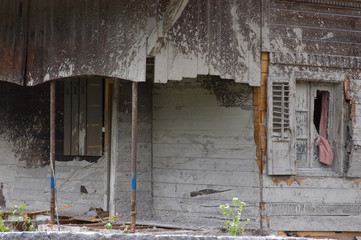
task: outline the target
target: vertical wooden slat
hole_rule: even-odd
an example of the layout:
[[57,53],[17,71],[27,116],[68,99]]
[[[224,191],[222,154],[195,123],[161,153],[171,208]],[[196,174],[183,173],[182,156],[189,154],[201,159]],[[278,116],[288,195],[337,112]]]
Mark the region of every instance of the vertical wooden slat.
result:
[[72,138],[71,145],[71,155],[79,155],[79,116],[78,118],[79,112],[79,95],[78,97],[79,89],[79,79],[76,79],[72,80],[72,104],[71,131],[71,140]]
[[79,113],[78,117],[79,125],[79,155],[87,155],[87,103],[87,79],[85,78],[80,78],[79,81]]
[[103,119],[103,87],[101,78],[91,78],[93,79],[88,79],[87,88],[87,140],[86,138],[87,144],[87,156],[102,156],[102,131],[103,123],[102,125]]
[[72,89],[71,82],[69,81],[65,81],[64,84],[64,155],[71,155],[71,146],[72,142],[71,134],[71,130],[72,110],[71,100],[72,98]]

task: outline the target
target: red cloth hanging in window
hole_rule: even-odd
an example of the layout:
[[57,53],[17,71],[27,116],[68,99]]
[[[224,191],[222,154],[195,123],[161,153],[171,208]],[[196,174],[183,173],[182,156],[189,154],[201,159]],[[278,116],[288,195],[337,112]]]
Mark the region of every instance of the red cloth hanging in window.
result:
[[328,117],[329,97],[329,93],[323,90],[322,95],[322,99],[321,114],[319,126],[319,133],[320,141],[318,145],[319,151],[319,161],[323,163],[328,165],[332,165],[333,159],[333,152],[328,141],[327,140],[327,129]]

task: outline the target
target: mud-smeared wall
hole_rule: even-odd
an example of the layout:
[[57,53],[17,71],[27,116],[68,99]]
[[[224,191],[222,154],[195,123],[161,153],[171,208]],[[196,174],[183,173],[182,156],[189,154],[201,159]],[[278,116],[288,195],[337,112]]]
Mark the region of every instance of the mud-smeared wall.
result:
[[[15,204],[26,204],[26,210],[37,210],[48,209],[50,198],[49,149],[49,84],[43,84],[32,87],[24,87],[0,81],[0,206],[8,209]],[[74,207],[61,211],[72,215],[95,214],[88,211],[90,207],[103,207],[105,171],[104,158],[98,158],[94,161],[83,161],[79,158],[61,158],[61,148],[57,148],[57,160],[67,160],[65,161],[56,161],[56,169],[55,178],[57,193],[57,202],[58,206],[74,205]],[[57,98],[58,102],[57,109],[57,144],[61,146],[62,132],[62,83],[57,82]]]
[[0,82],[0,110],[1,114],[0,121],[0,137],[11,143],[12,149],[20,165],[26,167],[46,166],[49,162],[49,84],[44,84],[34,87],[23,87],[13,84]]

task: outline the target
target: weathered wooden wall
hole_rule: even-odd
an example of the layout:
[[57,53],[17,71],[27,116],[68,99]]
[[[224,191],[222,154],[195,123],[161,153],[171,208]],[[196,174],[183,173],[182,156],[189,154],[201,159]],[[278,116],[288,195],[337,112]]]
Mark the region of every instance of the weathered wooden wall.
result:
[[361,30],[360,2],[352,1],[315,1],[311,0],[299,1],[269,0],[263,2],[264,19],[263,24],[263,51],[270,52],[268,83],[279,80],[292,81],[330,82],[342,89],[345,79],[350,79],[349,93],[352,98],[347,100],[342,90],[338,91],[338,100],[334,103],[339,105],[341,127],[337,133],[342,139],[341,143],[335,150],[340,160],[335,162],[331,171],[300,171],[296,168],[295,176],[269,176],[264,171],[263,180],[263,226],[267,229],[273,231],[281,230],[292,231],[358,231],[360,227],[360,211],[361,207],[359,199],[361,194],[359,178],[348,178],[348,176],[359,177],[361,166],[358,156],[359,118],[357,111],[359,107],[359,87],[361,60],[360,56]]
[[[154,218],[163,222],[171,221],[199,225],[222,225],[222,217],[218,208],[219,204],[231,203],[232,198],[236,197],[247,203],[243,213],[243,218],[251,218],[250,228],[259,228],[259,207],[260,187],[259,174],[256,162],[253,127],[252,88],[244,84],[240,84],[229,80],[225,81],[217,77],[204,76],[197,79],[185,79],[180,82],[171,81],[166,84],[155,84],[153,92],[153,186]],[[204,189],[224,192],[202,195]]]
[[259,78],[261,37],[261,1],[206,0],[198,1],[159,0],[155,1],[101,1],[97,0],[87,1],[22,0],[1,2],[0,9],[0,80],[29,85],[35,85],[49,80],[84,75],[95,75],[144,82],[147,55],[156,57],[156,81],[165,82],[169,79],[180,80],[184,77],[195,77],[199,74],[212,74],[257,86],[261,83]]
[[[112,157],[116,159],[111,167],[114,175],[114,189],[111,191],[114,191],[111,201],[114,205],[114,211],[121,214],[123,220],[129,220],[130,207],[131,175],[131,135],[132,87],[132,83],[128,81],[118,80],[114,83],[118,85],[118,93],[117,100],[118,104],[116,122],[117,127],[116,134],[116,143],[112,147],[118,153],[113,153]],[[137,171],[137,209],[138,213],[137,218],[141,220],[150,219],[152,216],[152,151],[151,137],[152,131],[152,82],[147,82],[138,84],[138,133]]]
[[180,80],[186,77],[195,77],[199,74],[205,74],[218,75],[226,79],[235,79],[236,82],[248,83],[253,86],[260,86],[260,74],[261,20],[261,1],[245,0],[241,1],[223,0],[203,0],[201,1],[189,1],[182,14],[166,36],[165,45],[156,57],[155,74],[155,81],[164,83],[169,80]]
[[[49,155],[48,157],[49,135],[49,84],[40,85],[33,87],[23,87],[12,84],[0,82],[0,111],[2,116],[0,120],[0,182],[2,186],[0,196],[2,195],[4,199],[3,206],[9,208],[15,204],[19,205],[25,203],[27,210],[32,210],[47,209],[49,205],[50,193],[50,175],[48,167]],[[88,211],[90,207],[102,207],[104,194],[104,172],[105,167],[103,159],[94,162],[80,161],[56,162],[57,203],[59,206],[70,205],[74,205],[74,208],[64,210],[75,214],[95,214]],[[87,193],[81,192],[81,185],[87,190]]]
[[172,7],[177,1],[101,1],[97,0],[87,1],[30,1],[26,0],[8,1],[3,0],[0,6],[0,80],[12,82],[19,84],[34,85],[53,79],[84,75],[96,75],[121,78],[136,81],[145,81],[146,53],[146,46],[147,38],[162,17],[168,6]]

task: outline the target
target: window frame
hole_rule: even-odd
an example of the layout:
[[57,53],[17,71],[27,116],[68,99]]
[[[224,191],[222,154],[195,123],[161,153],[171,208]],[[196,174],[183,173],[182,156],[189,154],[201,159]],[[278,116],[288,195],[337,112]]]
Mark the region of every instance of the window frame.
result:
[[[296,166],[297,172],[304,173],[312,172],[328,174],[330,172],[335,170],[333,166],[335,164],[328,166],[318,162],[318,160],[314,158],[315,151],[314,150],[315,147],[314,140],[317,136],[316,131],[316,127],[314,127],[314,108],[315,110],[314,100],[317,95],[317,91],[325,91],[329,92],[329,104],[328,123],[327,138],[334,153],[335,151],[335,138],[337,138],[335,131],[336,128],[335,123],[336,118],[342,117],[335,115],[335,106],[336,108],[335,100],[337,92],[337,86],[333,83],[318,82],[308,81],[296,81],[296,106],[295,110],[296,118],[297,119],[298,112],[307,112],[308,116],[307,123],[307,130],[308,134],[301,140],[307,140],[307,166],[298,166],[298,162],[296,159]],[[307,86],[307,96],[311,96],[308,100],[307,104],[308,110],[299,108],[298,103],[298,90],[301,84]],[[296,157],[297,155],[297,143],[299,139],[297,135],[300,125],[296,123]],[[336,154],[334,154],[334,162],[337,166],[337,162],[340,160]]]
[[[286,74],[281,75],[278,73],[270,74],[268,77],[267,97],[268,101],[267,120],[267,130],[268,134],[267,141],[267,171],[268,175],[294,175],[301,176],[337,177],[345,175],[344,168],[344,160],[346,156],[344,145],[346,134],[344,130],[345,110],[343,106],[344,101],[343,86],[345,74],[331,71],[327,73],[295,71],[291,70]],[[304,82],[310,82],[314,84],[328,84],[334,86],[333,94],[333,104],[331,103],[333,115],[338,117],[333,119],[331,124],[335,130],[327,139],[332,139],[331,144],[334,156],[334,161],[331,170],[324,170],[317,168],[299,169],[296,165],[297,158],[296,149],[296,83],[301,83]],[[275,82],[288,82],[290,87],[290,142],[280,141],[273,136],[273,119],[272,84]],[[280,151],[281,148],[289,148],[286,150]],[[312,95],[312,101],[314,104],[314,98]],[[328,119],[332,118],[330,114]],[[312,116],[313,114],[313,106],[312,108]],[[287,151],[287,154],[283,153]]]

